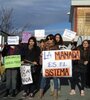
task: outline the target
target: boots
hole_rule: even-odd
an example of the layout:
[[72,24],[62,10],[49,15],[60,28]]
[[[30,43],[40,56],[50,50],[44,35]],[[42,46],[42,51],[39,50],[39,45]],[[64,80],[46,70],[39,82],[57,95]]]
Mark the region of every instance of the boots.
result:
[[43,94],[44,90],[42,89],[40,89],[40,99],[43,97],[44,93]]
[[5,94],[4,97],[8,97],[9,95],[9,89],[7,89]]
[[15,89],[12,91],[12,93],[11,97],[15,97],[16,96]]
[[58,99],[58,90],[56,88],[54,91],[54,95],[55,99]]

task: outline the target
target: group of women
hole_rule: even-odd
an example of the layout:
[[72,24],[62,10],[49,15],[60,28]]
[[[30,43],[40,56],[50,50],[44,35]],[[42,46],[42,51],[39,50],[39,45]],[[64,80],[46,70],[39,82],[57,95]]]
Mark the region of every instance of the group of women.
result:
[[[60,48],[60,46],[64,45],[63,39],[59,33],[58,33],[54,35],[53,34],[49,34],[46,38],[47,39],[41,39],[37,45],[37,43],[36,38],[32,36],[32,37],[29,38],[27,45],[21,44],[19,47],[14,45],[4,48],[3,52],[2,53],[3,56],[9,55],[13,55],[20,54],[22,59],[22,63],[28,63],[30,61],[35,66],[31,66],[31,70],[33,81],[33,83],[25,85],[23,85],[23,91],[24,89],[23,97],[30,96],[28,97],[33,98],[34,96],[35,91],[39,89],[40,93],[40,97],[41,99],[44,95],[45,88],[49,86],[50,85],[51,89],[51,91],[55,98],[58,98],[58,93],[60,82],[60,77],[53,77],[47,78],[42,76],[42,51],[51,50],[59,50]],[[72,50],[79,50],[80,52],[80,60],[72,61],[72,65],[73,69],[72,70],[73,74],[71,78],[70,77],[71,88],[70,95],[74,95],[76,94],[75,89],[76,83],[77,85],[80,81],[81,82],[80,87],[80,95],[83,96],[85,95],[84,88],[85,88],[85,84],[87,69],[88,63],[89,65],[90,57],[90,52],[89,54],[90,49],[88,40],[84,40],[81,45],[78,46],[78,48],[75,44],[73,49],[72,47]],[[17,70],[16,68],[8,69],[10,68],[6,69],[6,87],[7,89],[5,94],[4,97],[6,97],[10,95],[10,91],[12,88],[12,95],[10,96],[14,97],[16,96],[15,94],[17,78]],[[53,86],[51,85],[50,84],[52,81],[53,85]],[[73,42],[72,44],[74,44]]]

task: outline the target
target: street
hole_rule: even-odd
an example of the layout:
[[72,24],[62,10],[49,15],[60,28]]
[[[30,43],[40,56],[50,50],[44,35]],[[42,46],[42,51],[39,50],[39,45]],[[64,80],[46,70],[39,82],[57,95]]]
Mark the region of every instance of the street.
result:
[[[58,96],[58,99],[57,100],[90,100],[90,89],[88,88],[87,90],[85,87],[85,96],[82,96],[81,98],[79,91],[77,87],[76,88],[76,94],[72,96],[70,95],[69,94],[70,90],[70,86],[68,85],[62,85],[61,88],[61,90]],[[3,98],[3,93],[0,97],[0,100],[30,100],[32,99],[28,97],[27,97],[23,99],[22,99],[22,95],[23,91],[22,91],[14,98],[9,97],[7,98]],[[50,89],[48,89],[45,93],[42,99],[43,100],[56,100],[54,97],[55,96],[50,96]],[[39,90],[35,95],[35,96],[32,100],[40,100],[39,95]]]

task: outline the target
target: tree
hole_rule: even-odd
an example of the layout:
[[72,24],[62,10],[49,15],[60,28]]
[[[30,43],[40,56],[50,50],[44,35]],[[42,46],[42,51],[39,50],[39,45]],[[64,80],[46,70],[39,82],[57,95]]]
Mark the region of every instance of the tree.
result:
[[0,16],[0,29],[5,32],[7,33],[11,33],[12,28],[13,30],[12,21],[12,15],[13,9],[8,9],[2,8],[0,12],[1,13]]
[[14,23],[13,18],[14,20],[13,13],[13,9],[10,9],[2,8],[0,12],[0,30],[4,32],[5,33],[7,33],[11,35],[19,35],[19,37],[24,30],[25,32],[26,27],[27,29],[29,25],[27,24],[26,23],[23,27],[22,25],[22,28],[16,28],[14,27]]

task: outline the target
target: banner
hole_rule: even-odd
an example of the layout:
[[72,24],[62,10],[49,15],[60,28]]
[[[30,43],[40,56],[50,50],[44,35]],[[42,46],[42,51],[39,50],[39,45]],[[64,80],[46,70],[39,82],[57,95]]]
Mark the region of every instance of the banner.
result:
[[5,56],[4,59],[4,64],[5,68],[14,68],[22,66],[21,65],[21,56],[19,55],[12,55],[8,56]]
[[22,84],[26,85],[24,84],[29,84],[33,83],[31,72],[31,66],[29,65],[22,65],[20,68],[21,77],[22,81]]
[[64,50],[53,50],[51,51],[43,51],[43,68],[42,69],[44,78],[45,77],[71,77],[72,75],[72,59],[75,60],[79,60],[80,58],[80,52],[78,51]]

